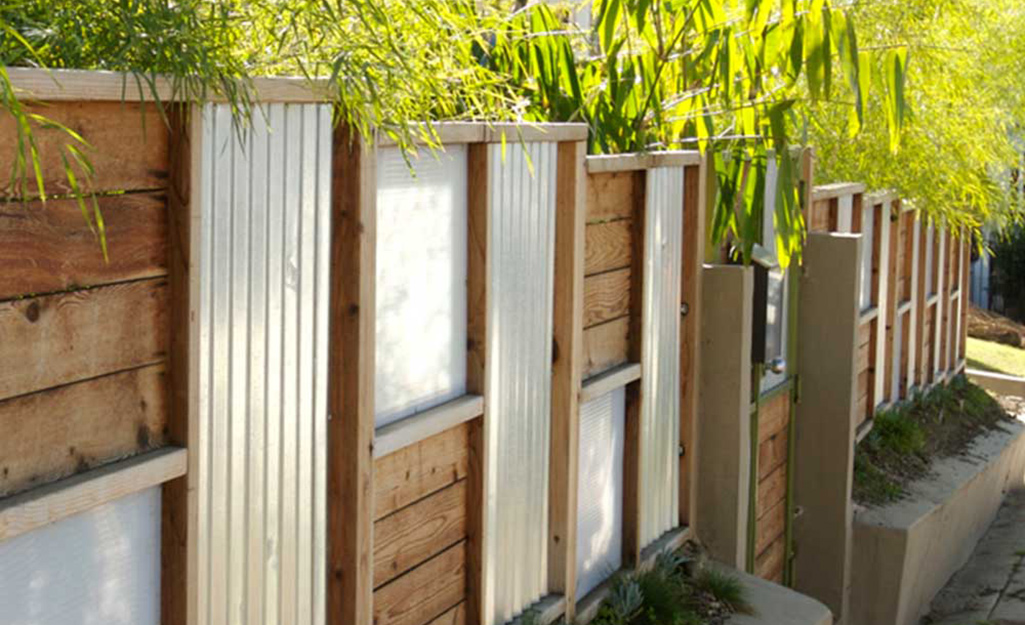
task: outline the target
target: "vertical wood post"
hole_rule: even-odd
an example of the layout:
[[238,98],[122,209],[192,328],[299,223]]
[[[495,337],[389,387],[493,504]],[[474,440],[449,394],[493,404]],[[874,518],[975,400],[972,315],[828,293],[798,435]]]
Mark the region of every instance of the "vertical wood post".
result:
[[692,483],[697,465],[697,455],[699,448],[697,433],[699,375],[702,284],[702,264],[705,254],[705,173],[708,155],[702,157],[701,165],[686,167],[684,177],[682,276],[681,294],[682,298],[680,356],[681,393],[680,400],[680,443],[683,453],[679,460],[679,517],[681,525],[694,526],[696,517],[695,492]]
[[552,386],[551,408],[548,571],[550,592],[563,594],[565,602],[565,621],[572,622],[575,617],[576,599],[576,563],[579,425],[580,421],[579,402],[582,380],[583,356],[584,254],[586,215],[586,174],[584,166],[587,145],[583,142],[565,142],[558,145],[555,250]]
[[[623,471],[623,527],[622,559],[624,567],[635,567],[639,565],[642,548],[640,525],[641,503],[640,464],[642,456],[640,428],[642,415],[642,403],[645,399],[641,389],[641,379],[626,385],[626,398]],[[633,221],[630,309],[627,353],[629,362],[643,362],[642,356],[643,294],[645,258],[645,242],[647,214],[646,207],[646,170],[645,175],[635,177]],[[642,371],[642,376],[649,374]]]
[[467,359],[466,392],[484,397],[484,415],[470,422],[470,434],[467,513],[468,555],[466,577],[467,625],[487,624],[490,610],[485,578],[486,566],[486,549],[484,532],[487,525],[487,495],[486,418],[489,398],[487,362],[487,346],[488,328],[491,222],[489,215],[489,179],[490,167],[487,144],[471,144],[468,149],[468,247],[467,284]]
[[909,220],[911,244],[911,252],[907,264],[907,279],[910,283],[910,299],[911,303],[909,315],[908,340],[908,358],[907,381],[905,387],[905,396],[910,398],[912,389],[917,386],[918,374],[918,362],[921,341],[920,330],[923,314],[919,291],[922,280],[919,276],[920,266],[919,258],[921,245],[920,236],[921,229],[917,216],[913,213]]
[[[171,148],[168,205],[168,279],[171,305],[168,374],[168,404],[167,443],[193,450],[198,449],[197,413],[192,407],[197,388],[193,376],[198,376],[198,351],[191,346],[198,341],[197,322],[193,308],[198,302],[198,278],[191,278],[199,262],[199,246],[192,246],[192,238],[199,230],[199,184],[191,178],[201,165],[202,133],[201,108],[183,105],[174,109],[169,116],[171,127]],[[162,490],[161,525],[161,617],[163,625],[191,625],[197,622],[196,555],[197,510],[195,492],[199,457],[189,452],[187,475],[165,484]]]
[[335,625],[370,625],[372,621],[372,571],[374,394],[375,278],[376,156],[359,142],[347,127],[339,126],[334,135],[332,171],[332,224],[329,373],[328,476],[328,622]]

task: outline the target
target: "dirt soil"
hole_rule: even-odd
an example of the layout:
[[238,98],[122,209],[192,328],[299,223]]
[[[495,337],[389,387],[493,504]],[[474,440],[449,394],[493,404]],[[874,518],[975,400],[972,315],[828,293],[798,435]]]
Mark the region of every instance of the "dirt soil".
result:
[[1018,348],[1025,348],[1025,327],[1008,318],[995,313],[970,306],[968,313],[968,335],[974,338],[1006,344]]

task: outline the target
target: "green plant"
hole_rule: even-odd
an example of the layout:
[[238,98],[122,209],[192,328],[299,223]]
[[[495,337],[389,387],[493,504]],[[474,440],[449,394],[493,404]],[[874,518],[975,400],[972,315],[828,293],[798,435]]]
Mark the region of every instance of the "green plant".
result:
[[739,579],[727,573],[706,567],[697,576],[695,580],[697,587],[709,593],[718,601],[726,605],[735,612],[750,614],[753,610],[745,596],[745,590]]
[[696,616],[690,608],[688,591],[675,574],[670,574],[658,568],[653,568],[637,575],[636,580],[644,600],[643,607],[639,616],[634,622],[638,625],[689,625],[696,621]]

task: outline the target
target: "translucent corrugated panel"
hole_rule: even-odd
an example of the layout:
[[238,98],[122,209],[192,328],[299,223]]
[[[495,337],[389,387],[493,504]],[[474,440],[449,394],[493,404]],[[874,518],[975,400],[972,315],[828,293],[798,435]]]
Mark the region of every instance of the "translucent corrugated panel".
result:
[[859,304],[862,312],[872,307],[872,266],[874,239],[874,217],[875,209],[871,202],[865,202],[862,208],[862,272],[859,297]]
[[640,427],[641,541],[645,546],[679,524],[678,495],[679,399],[680,389],[679,360],[684,168],[667,168],[649,169],[646,179],[646,189],[642,318],[642,411]]
[[625,388],[619,388],[580,406],[577,540],[576,561],[577,571],[577,597],[581,599],[621,567],[622,557],[623,458],[625,437]]
[[[768,271],[767,282],[765,349],[765,359],[769,362],[777,358],[786,358],[788,330],[786,320],[789,306],[786,297],[788,281],[786,272],[778,269]],[[776,230],[775,226],[776,190],[778,172],[775,159],[769,159],[767,167],[762,229],[762,244],[775,259],[777,255]],[[775,373],[767,368],[760,383],[760,390],[764,392],[773,388],[785,380],[786,373]]]
[[936,287],[934,281],[933,263],[935,248],[934,242],[935,236],[935,227],[930,223],[925,229],[926,236],[925,239],[926,250],[925,259],[925,279],[926,283],[925,292],[928,296],[936,292]]
[[557,144],[551,143],[508,142],[503,159],[501,144],[489,145],[490,168],[488,208],[491,221],[488,346],[489,397],[486,406],[486,431],[488,450],[488,511],[486,593],[487,625],[502,625],[547,593],[547,556],[550,400]]
[[160,621],[161,529],[161,488],[154,487],[110,502],[0,543],[0,623],[7,625],[157,625]]
[[848,233],[852,232],[853,224],[853,196],[849,195],[843,195],[838,198],[837,204],[838,208],[837,219],[837,232],[844,233]]
[[946,256],[946,232],[944,228],[936,228],[935,238],[937,242],[936,285],[936,293],[938,293],[935,322],[934,359],[936,373],[945,371],[945,355],[942,337],[945,330],[944,315],[949,305],[949,299],[947,295],[946,272],[945,268]]
[[412,172],[397,147],[380,149],[377,164],[376,360],[375,390],[376,423],[379,427],[464,394],[466,381],[467,175],[466,146],[450,146],[436,158],[428,154],[414,161]]
[[198,446],[189,452],[198,454],[198,606],[200,625],[324,622],[325,574],[327,370],[332,123],[330,105],[273,104],[252,117],[252,127],[243,131],[244,144],[240,143],[227,105],[209,105],[203,108],[202,159],[195,174],[200,180],[199,220],[193,224],[193,251],[199,270],[198,320],[199,330]]
[[889,400],[894,403],[900,399],[900,391],[901,377],[906,373],[901,368],[901,362],[903,355],[904,343],[905,325],[904,320],[906,315],[895,315],[893,346],[892,357],[890,369],[891,381],[891,391]]
[[[874,377],[874,396],[878,405],[886,401],[884,397],[887,367],[886,358],[886,312],[888,308],[888,288],[889,272],[881,269],[879,275],[879,284],[876,303],[879,311],[876,323],[879,329],[876,333],[876,359],[875,366],[877,371],[882,373]],[[889,267],[890,234],[890,201],[882,202],[880,213],[880,219],[875,221],[874,236],[879,240],[879,268]]]

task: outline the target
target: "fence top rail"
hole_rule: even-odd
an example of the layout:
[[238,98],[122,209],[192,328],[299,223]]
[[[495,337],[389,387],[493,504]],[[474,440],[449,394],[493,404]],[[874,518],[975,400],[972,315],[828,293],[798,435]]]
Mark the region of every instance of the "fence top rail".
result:
[[865,195],[864,200],[866,203],[874,205],[890,202],[891,204],[899,199],[898,194],[894,191],[874,191]]
[[[582,123],[547,123],[513,122],[457,121],[431,122],[434,133],[442,145],[468,144],[472,143],[529,142],[562,142],[587,141],[588,127]],[[398,145],[396,140],[381,133],[376,144],[382,147]],[[418,140],[417,143],[426,143]]]
[[841,182],[817,186],[813,188],[812,197],[813,201],[828,200],[848,195],[864,194],[866,187],[863,183],[847,182]]
[[[175,97],[172,80],[159,76],[155,78],[153,88],[143,79],[141,91],[136,76],[130,73],[94,70],[54,69],[7,67],[7,71],[18,98],[22,100],[51,101],[115,101],[136,102],[154,99],[153,91],[163,101],[172,101]],[[300,103],[323,102],[328,100],[328,80],[309,80],[299,77],[261,77],[252,79],[254,101],[268,103]],[[223,97],[213,95],[212,101],[224,101]]]
[[608,155],[594,155],[586,157],[586,165],[588,173],[595,173],[642,170],[658,167],[675,167],[700,165],[702,157],[698,150],[677,150],[648,153],[635,153]]

